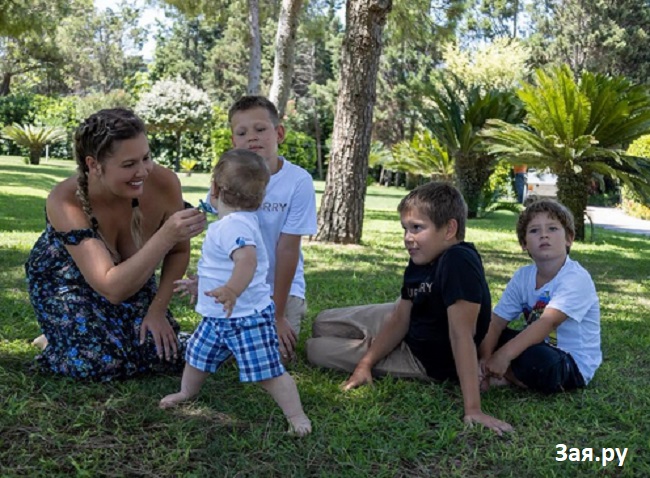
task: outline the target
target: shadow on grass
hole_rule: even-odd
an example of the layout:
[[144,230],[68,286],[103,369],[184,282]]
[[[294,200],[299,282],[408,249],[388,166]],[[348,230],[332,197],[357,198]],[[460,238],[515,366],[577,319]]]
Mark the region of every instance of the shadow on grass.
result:
[[12,195],[0,194],[0,231],[6,231],[29,232],[36,232],[44,230],[45,226],[45,199],[40,197],[21,195]]

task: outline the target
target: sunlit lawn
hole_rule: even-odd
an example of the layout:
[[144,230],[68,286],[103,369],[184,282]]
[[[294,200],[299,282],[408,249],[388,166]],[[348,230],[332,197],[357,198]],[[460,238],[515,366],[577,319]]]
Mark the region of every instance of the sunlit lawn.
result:
[[[156,408],[160,397],[178,387],[179,376],[158,376],[107,384],[88,384],[31,373],[29,367],[36,353],[29,343],[39,332],[26,292],[23,264],[44,223],[44,200],[50,187],[71,173],[73,163],[53,160],[38,166],[25,166],[19,158],[0,157],[0,476],[210,476],[445,477],[650,476],[650,250],[647,237],[597,230],[596,243],[575,244],[571,254],[591,272],[601,297],[604,363],[587,390],[550,397],[508,389],[491,390],[482,398],[485,410],[515,425],[516,432],[502,439],[483,429],[462,424],[462,401],[458,387],[452,384],[427,384],[404,380],[382,379],[373,386],[342,394],[338,388],[345,374],[314,369],[305,362],[303,346],[310,327],[305,326],[300,338],[301,358],[293,370],[305,407],[314,424],[314,434],[302,440],[286,437],[283,417],[270,398],[253,386],[240,385],[234,365],[229,365],[209,380],[197,401],[169,412]],[[406,255],[401,246],[401,232],[395,207],[405,191],[371,186],[368,192],[362,245],[345,247],[304,241],[310,322],[324,308],[393,300],[397,296]],[[513,213],[499,211],[488,218],[469,222],[468,238],[482,253],[494,300],[498,298],[514,269],[528,262],[515,241]],[[577,448],[593,448],[600,458],[601,448],[629,448],[624,466],[618,468],[616,460],[604,468],[601,462],[556,462],[557,443]],[[196,204],[208,187],[209,175],[197,174],[181,177],[186,199]],[[186,304],[176,300],[172,309],[186,331],[192,331],[199,318]],[[201,240],[194,240],[192,268],[196,266]],[[319,196],[324,183],[315,183]]]

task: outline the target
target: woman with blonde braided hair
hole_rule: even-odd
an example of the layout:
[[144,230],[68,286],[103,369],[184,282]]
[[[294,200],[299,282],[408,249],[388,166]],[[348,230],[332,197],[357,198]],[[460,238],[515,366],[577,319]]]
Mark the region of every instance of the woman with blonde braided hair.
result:
[[[36,341],[43,349],[36,361],[41,369],[70,377],[106,381],[179,365],[183,356],[177,336],[179,328],[168,310],[174,280],[182,278],[188,264],[190,251],[189,240],[202,232],[206,224],[204,214],[195,209],[185,209],[177,176],[171,171],[152,162],[143,122],[130,110],[119,108],[99,111],[82,122],[74,136],[77,173],[54,187],[46,201],[46,229],[36,243],[25,266],[31,301],[44,336]],[[159,284],[155,283],[155,269],[162,262]]]

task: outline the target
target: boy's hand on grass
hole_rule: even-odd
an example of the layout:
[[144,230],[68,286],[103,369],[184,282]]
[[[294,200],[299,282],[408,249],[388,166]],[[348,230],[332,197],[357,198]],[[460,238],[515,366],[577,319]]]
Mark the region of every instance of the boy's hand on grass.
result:
[[509,424],[484,413],[481,411],[468,413],[464,417],[464,422],[471,425],[475,423],[479,423],[497,433],[497,435],[502,436],[504,432],[510,432],[514,431],[513,427]]
[[190,305],[194,304],[196,300],[198,293],[198,277],[195,275],[190,275],[183,279],[174,281],[174,286],[173,293],[179,293],[182,298],[186,295],[190,295]]
[[365,384],[372,385],[373,381],[371,371],[368,367],[362,366],[358,366],[350,377],[345,383],[340,386],[343,391],[347,391],[356,388]]
[[297,340],[297,337],[286,316],[278,316],[276,319],[276,326],[279,342],[279,347],[283,360],[293,360],[295,357],[295,348]]

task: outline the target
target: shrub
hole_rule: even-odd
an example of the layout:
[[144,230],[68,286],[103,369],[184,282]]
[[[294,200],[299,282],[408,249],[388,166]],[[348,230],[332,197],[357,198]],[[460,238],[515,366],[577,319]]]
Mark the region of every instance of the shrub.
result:
[[301,167],[312,174],[316,171],[317,156],[316,147],[316,143],[314,139],[304,133],[292,131],[287,131],[283,143],[279,145],[278,154],[287,158],[292,163]]
[[182,140],[183,133],[201,130],[211,124],[212,106],[207,93],[190,85],[183,80],[179,78],[174,80],[163,80],[154,84],[151,91],[142,95],[136,107],[136,111],[148,126],[149,131],[171,133],[175,135],[177,145],[174,165],[174,169],[178,171],[181,154]]
[[[637,193],[624,185],[621,190],[621,201],[622,207],[629,215],[643,219],[650,219],[650,203],[646,201]],[[627,152],[629,155],[647,158],[650,158],[650,134],[639,138],[632,143]]]
[[[30,124],[34,122],[35,116],[35,108],[33,103],[34,95],[12,95],[0,97],[0,128],[6,125],[17,124]],[[21,154],[20,147],[15,143],[8,141],[0,143],[0,154],[7,155],[17,155]]]
[[62,128],[46,126],[20,125],[13,125],[3,128],[3,136],[13,141],[18,145],[28,150],[29,154],[29,164],[38,165],[43,151],[46,145],[60,141],[66,138],[66,132]]

